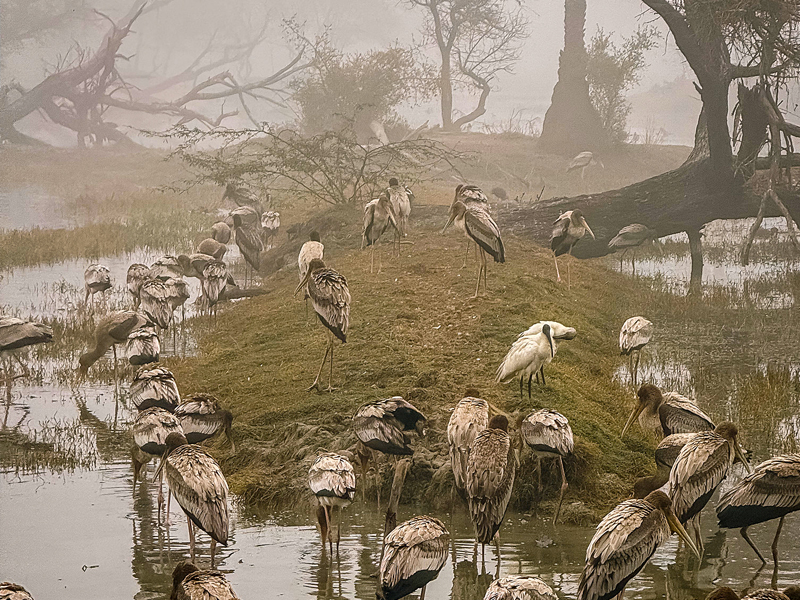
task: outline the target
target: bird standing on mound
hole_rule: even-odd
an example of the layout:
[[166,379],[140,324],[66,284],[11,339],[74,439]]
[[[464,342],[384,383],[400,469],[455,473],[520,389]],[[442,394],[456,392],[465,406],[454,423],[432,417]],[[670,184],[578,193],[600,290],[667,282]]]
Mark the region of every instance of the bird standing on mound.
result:
[[[478,186],[472,185],[459,184],[455,189],[455,193],[453,201],[450,206],[451,211],[454,204],[460,201],[468,207],[473,206],[480,208],[484,210],[491,215],[491,206],[487,197],[483,191]],[[467,237],[465,254],[462,269],[466,268],[468,255],[471,244],[471,238]]]
[[[557,275],[557,281],[561,281],[557,257],[563,254],[570,256],[573,248],[576,243],[584,237],[587,232],[595,239],[595,235],[589,226],[580,209],[563,212],[554,222],[554,226],[551,236],[551,249],[554,253],[554,258]],[[570,260],[567,261],[568,271],[568,290],[571,286],[570,265]]]
[[[389,226],[393,227],[395,231],[398,231],[398,224],[391,203],[386,195],[381,195],[380,197],[371,201],[365,206],[362,236],[362,243],[361,248],[363,249],[365,245],[371,248],[371,262],[370,273],[374,272],[374,259],[375,247],[379,242],[380,238]],[[379,261],[378,274],[382,269],[382,256],[379,251]]]
[[[638,371],[641,349],[650,342],[653,332],[653,323],[641,316],[636,316],[630,318],[625,321],[620,331],[619,342],[620,351],[621,355],[630,357],[629,362],[629,370],[634,388],[638,385]],[[635,364],[633,360],[634,352],[636,356]]]

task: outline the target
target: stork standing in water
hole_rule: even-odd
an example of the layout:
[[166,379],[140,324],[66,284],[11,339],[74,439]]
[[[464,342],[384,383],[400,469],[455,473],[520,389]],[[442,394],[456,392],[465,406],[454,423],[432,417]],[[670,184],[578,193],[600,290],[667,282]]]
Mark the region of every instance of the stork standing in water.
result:
[[447,428],[447,432],[450,460],[455,482],[455,488],[461,497],[466,499],[466,479],[470,450],[476,437],[487,428],[489,421],[489,406],[486,401],[477,397],[477,392],[468,389],[466,397],[459,401],[451,414]]
[[223,221],[212,224],[211,233],[211,238],[217,242],[224,244],[228,244],[231,238],[231,230],[229,225]]
[[309,264],[308,270],[304,278],[296,288],[294,294],[304,288],[311,299],[313,307],[321,322],[329,330],[329,340],[326,346],[326,351],[314,382],[307,390],[315,389],[319,391],[319,380],[327,358],[330,353],[330,373],[328,391],[332,392],[333,358],[334,341],[336,337],[346,344],[346,336],[349,325],[351,297],[346,279],[334,269],[326,267],[324,262],[320,259],[313,259]]
[[[491,207],[488,199],[482,190],[478,186],[472,185],[459,184],[456,188],[454,199],[450,207],[451,211],[456,202],[461,202],[468,207],[473,206],[484,210],[491,215]],[[461,268],[466,268],[471,244],[471,238],[467,236],[466,247],[464,261]]]
[[264,250],[264,244],[261,235],[259,218],[256,225],[251,225],[245,215],[239,213],[240,208],[232,213],[235,242],[245,260],[245,286],[247,282],[247,266],[249,265],[254,272],[258,272],[260,268],[260,262],[261,254]]
[[700,530],[700,513],[724,478],[725,478],[736,456],[750,473],[751,469],[747,462],[737,441],[738,429],[733,423],[725,422],[717,426],[714,431],[699,432],[682,448],[670,471],[669,488],[675,515],[684,524],[688,523],[694,534],[695,543],[702,553],[704,546]]
[[173,311],[169,298],[169,291],[163,282],[158,279],[149,279],[142,284],[140,291],[140,310],[151,322],[158,326],[161,331],[166,330],[172,322]]
[[686,531],[673,512],[671,499],[662,491],[654,491],[643,499],[625,500],[606,515],[599,524],[586,552],[586,562],[578,584],[577,600],[610,600],[622,594],[628,582],[642,570],[660,545],[670,537],[671,531],[677,533],[691,551],[699,558],[700,554]]
[[450,540],[449,533],[441,521],[430,516],[417,516],[401,524],[392,530],[385,538],[384,546],[385,550],[380,565],[377,595],[378,600],[398,600],[421,588],[420,600],[424,600],[426,585],[435,579],[447,560]]
[[198,444],[210,438],[219,432],[223,432],[230,447],[231,453],[235,453],[235,445],[231,434],[233,417],[230,411],[222,408],[217,398],[209,394],[201,393],[182,398],[173,413],[178,419],[188,442],[192,444]]
[[545,321],[540,321],[518,336],[496,372],[496,383],[507,383],[519,376],[520,380],[520,399],[523,395],[523,384],[527,376],[528,383],[528,396],[531,397],[531,383],[534,373],[538,381],[540,373],[542,386],[546,384],[543,370],[544,366],[552,361],[556,353],[560,340],[572,340],[576,335],[576,330],[557,322]]
[[154,362],[158,362],[160,351],[160,340],[154,328],[145,327],[131,333],[128,337],[126,348],[126,352],[130,365],[139,366]]
[[800,454],[789,454],[771,458],[763,462],[721,497],[716,510],[720,528],[739,528],[743,538],[765,564],[764,558],[750,538],[747,531],[750,526],[779,518],[778,526],[771,546],[774,564],[777,570],[778,560],[778,542],[785,516],[800,509]]
[[[619,346],[621,355],[625,356],[629,356],[629,371],[634,389],[638,384],[638,368],[640,359],[641,349],[650,342],[653,331],[653,323],[641,316],[636,316],[630,318],[625,321],[621,329],[619,339]],[[635,352],[635,363],[633,361]]]
[[531,575],[508,575],[502,578],[494,580],[488,588],[483,600],[558,600],[552,589],[543,581],[539,578]]
[[90,295],[92,299],[92,308],[94,301],[94,294],[103,292],[112,287],[110,272],[108,268],[99,264],[92,264],[87,267],[84,274],[85,288],[85,303],[88,303]]
[[652,491],[659,489],[668,494],[668,486],[670,471],[678,456],[685,445],[695,437],[696,433],[679,433],[667,436],[657,445],[654,455],[657,470],[655,475],[637,479],[634,484],[634,498],[644,498]]
[[663,255],[663,251],[658,241],[658,236],[656,231],[642,224],[636,223],[623,227],[614,238],[609,241],[608,246],[613,252],[622,249],[622,253],[620,257],[620,270],[621,272],[624,256],[630,249],[633,252],[632,265],[633,274],[635,275],[635,261],[637,248],[646,244],[655,244],[659,250]]
[[[8,387],[12,380],[18,377],[28,376],[28,369],[21,361],[17,355],[22,349],[42,343],[48,343],[53,341],[53,335],[52,328],[43,324],[0,315],[0,359],[8,357],[8,364],[5,369],[5,382]],[[10,360],[12,356],[19,363],[23,370],[23,374],[16,377],[11,376]]]
[[217,305],[222,292],[225,288],[228,276],[227,268],[224,262],[219,260],[215,260],[207,263],[202,272],[203,278],[201,279],[202,299],[201,305],[203,309],[212,311],[216,320]]
[[223,573],[215,570],[201,570],[191,562],[185,561],[177,564],[173,572],[173,586],[170,600],[239,600]]
[[[371,248],[371,262],[370,273],[374,273],[374,258],[375,248],[378,243],[381,236],[390,225],[398,232],[398,223],[395,217],[394,211],[387,195],[381,195],[380,197],[371,201],[365,206],[364,213],[361,248],[363,249],[365,245]],[[378,274],[382,269],[382,255],[379,251],[379,263]]]
[[140,291],[143,284],[146,281],[150,278],[150,268],[144,264],[138,263],[134,263],[129,266],[126,277],[126,284],[128,292],[133,296],[134,302],[134,310],[138,309],[140,302]]
[[659,432],[664,437],[677,433],[689,433],[714,430],[716,426],[708,415],[703,412],[692,400],[675,392],[668,392],[663,395],[659,388],[651,384],[643,384],[637,392],[637,402],[622,431],[621,438],[637,417],[643,430]]
[[[310,262],[314,259],[318,259],[322,260],[324,257],[324,246],[320,240],[320,234],[316,231],[312,231],[309,236],[309,240],[303,244],[298,255],[298,264],[300,281],[303,281],[307,274]],[[306,307],[306,318],[307,316],[307,310],[308,296],[307,291],[303,293]]]
[[[485,560],[485,546],[492,541],[501,526],[511,495],[515,476],[516,458],[508,431],[508,419],[502,415],[496,415],[490,420],[487,428],[477,436],[471,447],[467,469],[466,486],[470,515],[475,527],[477,543],[481,544],[482,561]],[[495,538],[498,560],[500,556],[499,540]]]
[[172,413],[179,404],[181,399],[175,378],[172,372],[165,367],[158,365],[145,365],[139,368],[130,385],[129,394],[132,401],[139,411],[153,406],[161,408]]
[[[580,208],[562,213],[554,223],[554,227],[551,236],[551,249],[554,253],[554,258],[557,275],[557,281],[561,281],[557,257],[564,254],[570,256],[574,246],[588,232],[593,239],[597,239],[585,219]],[[567,261],[568,271],[568,290],[571,286],[570,265],[569,260]]]
[[585,151],[580,153],[571,160],[566,170],[567,173],[580,169],[581,171],[581,179],[584,180],[586,170],[590,167],[598,165],[605,169],[604,165],[600,159],[596,158],[592,152],[588,151]]
[[229,509],[227,499],[228,485],[217,462],[202,447],[188,443],[183,434],[175,432],[168,435],[166,439],[166,448],[157,471],[158,476],[163,471],[170,490],[186,514],[189,532],[191,560],[195,561],[195,537],[194,526],[199,527],[211,537],[211,567],[214,568],[216,543],[227,546],[228,539]]
[[276,211],[267,211],[262,214],[261,219],[261,228],[264,246],[267,249],[271,248],[274,240],[277,236],[280,228],[280,213]]
[[116,377],[116,345],[126,343],[129,335],[134,331],[150,323],[146,317],[136,311],[118,311],[107,315],[99,321],[94,332],[94,348],[79,358],[79,372],[81,377],[85,377],[90,367],[111,348],[113,348],[114,358],[114,369]]
[[563,500],[564,493],[568,486],[562,459],[572,454],[574,447],[573,433],[566,417],[555,411],[543,409],[531,413],[521,423],[520,432],[523,440],[532,450],[537,460],[538,486],[540,495],[542,490],[541,473],[541,462],[542,458],[554,459],[558,461],[562,479],[558,504],[553,520],[553,525],[557,523]]
[[484,278],[484,291],[487,292],[486,272],[487,274],[486,253],[490,254],[496,262],[501,263],[505,262],[504,248],[499,229],[497,225],[485,209],[476,205],[468,206],[460,201],[455,201],[451,206],[449,218],[442,231],[443,234],[453,221],[456,225],[465,235],[480,247],[480,263],[475,294],[472,298],[477,298],[482,274]]
[[[352,465],[346,457],[335,453],[324,453],[317,457],[309,471],[308,479],[309,487],[316,497],[324,516],[320,520],[320,525],[324,549],[326,538],[330,545],[331,552],[333,552],[334,535],[332,527],[333,517],[332,512],[334,508],[339,508],[341,519],[341,509],[347,507],[353,500],[356,489],[356,482],[355,473]],[[339,526],[337,524],[335,539],[338,552],[340,538]]]

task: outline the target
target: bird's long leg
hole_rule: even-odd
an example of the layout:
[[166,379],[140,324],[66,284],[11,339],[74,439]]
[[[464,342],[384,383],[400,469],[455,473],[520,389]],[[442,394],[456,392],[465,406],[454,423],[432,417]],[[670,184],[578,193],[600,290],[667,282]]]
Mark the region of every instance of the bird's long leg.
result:
[[568,269],[568,290],[571,289],[571,253],[572,247],[570,247],[568,253],[567,263]]
[[487,272],[488,270],[487,265],[486,252],[481,248],[481,255],[483,267],[484,283],[484,293],[488,295]]
[[332,385],[333,367],[334,342],[334,338],[331,334],[330,349],[330,366],[329,381],[328,392],[332,392],[334,389]]
[[778,566],[778,542],[779,538],[782,528],[784,522],[785,516],[782,516],[779,521],[775,536],[772,543],[771,550],[772,548],[773,559],[776,570]]
[[562,484],[560,490],[559,502],[555,514],[553,521],[553,524],[556,525],[558,520],[563,500],[564,493],[567,489],[568,485],[563,464],[563,459],[559,454],[558,460],[562,477]]
[[419,600],[424,600],[425,596],[426,585],[424,586],[423,586],[421,591]]
[[524,372],[521,376],[520,374],[520,397],[521,401],[523,399],[524,379]]
[[[382,270],[382,248],[381,246],[378,250],[379,260],[378,274],[380,274]],[[398,243],[398,249],[399,247],[399,241]],[[398,255],[399,257],[399,252]]]
[[370,249],[371,257],[371,262],[370,273],[372,274],[374,271],[374,256],[375,244],[372,244]]
[[467,265],[467,261],[470,249],[470,245],[471,243],[469,239],[467,239],[466,250],[464,261],[462,265],[461,269],[465,269]]
[[530,400],[531,398],[531,385],[533,374],[532,372],[529,376],[528,381],[528,394]]
[[640,358],[640,354],[641,350],[637,350],[636,353],[636,358],[634,368],[633,376],[634,384],[634,388],[636,388],[638,384],[638,369]]
[[496,552],[497,561],[496,570],[497,568],[496,578],[499,578],[499,572],[501,561],[500,543],[499,538],[499,531],[494,537]]
[[211,554],[211,569],[215,569],[215,559],[216,545],[216,541],[212,537],[211,542],[211,546],[210,550]]
[[632,276],[635,277],[636,275],[635,266],[636,252],[636,248],[634,248],[632,254]]
[[187,514],[187,520],[189,532],[190,546],[190,556],[193,563],[195,560],[195,538],[194,534],[193,525],[189,516]]
[[557,274],[557,281],[560,282],[561,282],[560,274],[558,266],[557,257],[555,253],[556,252],[553,253],[554,257],[554,261]]
[[537,453],[536,457],[537,463],[537,480],[538,486],[537,488],[539,496],[541,496],[543,490],[542,479],[542,467],[541,458]]
[[766,564],[766,561],[758,549],[752,541],[749,536],[747,532],[748,526],[741,528],[740,533],[743,538],[754,551],[762,562],[762,563]]
[[311,391],[311,390],[315,389],[319,391],[319,379],[321,375],[322,369],[324,368],[330,349],[330,345],[326,345],[326,351],[314,382],[308,389],[307,391]]
[[168,490],[166,498],[167,505],[166,503],[165,521],[165,525],[168,526],[170,525],[170,517],[169,519],[171,500],[171,491],[168,486]]
[[328,540],[329,546],[332,555],[333,552],[333,547],[331,526],[330,507],[328,506],[324,506]]
[[542,381],[542,385],[546,385],[545,377],[543,369],[543,364],[540,368],[541,377]]
[[339,507],[338,514],[339,516],[337,520],[336,527],[336,547],[337,555],[339,554],[340,538],[340,534],[341,512],[341,507]]
[[161,515],[164,504],[163,489],[163,470],[159,475],[159,488],[158,497],[157,504],[158,502],[157,515],[157,520],[160,525],[161,521]]
[[479,261],[478,275],[476,289],[475,293],[472,298],[477,298],[478,296],[480,283],[481,275],[483,267],[482,263]]

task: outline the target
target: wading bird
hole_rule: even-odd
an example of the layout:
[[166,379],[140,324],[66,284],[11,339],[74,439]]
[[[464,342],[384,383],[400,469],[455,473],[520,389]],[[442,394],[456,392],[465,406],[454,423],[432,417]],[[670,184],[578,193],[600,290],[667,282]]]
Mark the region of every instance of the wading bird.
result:
[[211,256],[217,260],[222,260],[227,251],[227,247],[224,243],[216,241],[212,238],[206,238],[199,243],[197,247],[197,253],[204,254]]
[[227,223],[220,221],[212,225],[211,232],[211,238],[217,242],[224,244],[228,244],[231,238],[231,231],[230,227]]
[[[168,411],[154,406],[139,412],[131,428],[135,445],[132,451],[133,485],[133,494],[142,467],[155,457],[162,457],[167,448],[166,441],[170,433],[182,433],[181,426],[177,417]],[[159,479],[158,510],[159,522],[164,502],[162,484],[162,479]]]
[[488,588],[483,600],[557,600],[557,597],[551,588],[543,581],[539,578],[531,575],[508,575],[502,578],[494,580]]
[[489,421],[489,406],[486,401],[477,397],[477,391],[467,390],[468,395],[457,403],[450,417],[447,428],[447,435],[451,465],[455,482],[455,488],[461,497],[466,499],[466,476],[471,446],[478,434],[487,428]]
[[637,403],[623,429],[621,437],[623,437],[627,430],[637,417],[643,430],[659,432],[665,437],[675,433],[688,433],[713,430],[716,426],[713,422],[692,400],[674,392],[662,393],[659,388],[651,384],[644,384],[639,389],[637,393],[638,398]]
[[504,248],[499,229],[487,210],[476,205],[467,206],[463,202],[457,201],[451,205],[449,217],[442,231],[443,234],[451,223],[455,222],[456,226],[464,232],[465,236],[473,241],[480,247],[480,263],[476,291],[473,298],[477,298],[482,274],[484,278],[484,291],[487,292],[486,274],[487,270],[486,261],[486,253],[490,254],[496,262],[501,263],[505,262]]
[[[550,240],[551,242],[551,249],[554,253],[554,258],[557,274],[557,281],[561,281],[557,257],[564,254],[570,256],[574,246],[588,232],[593,239],[597,239],[585,219],[580,208],[562,213],[555,221]],[[570,272],[570,260],[567,261],[568,271],[568,289],[571,285]]]
[[[235,235],[235,242],[245,260],[245,268],[249,265],[254,272],[258,272],[260,268],[261,253],[265,250],[260,230],[260,220],[257,227],[248,225],[242,215],[237,214],[235,210],[232,214],[233,220],[233,227]],[[247,271],[245,271],[245,286],[247,281]]]
[[773,564],[778,565],[778,542],[786,514],[800,510],[800,454],[790,454],[771,458],[763,462],[721,497],[716,510],[720,528],[739,528],[743,538],[765,564],[764,558],[746,532],[750,526],[776,519],[780,519],[772,544]]
[[103,292],[112,287],[109,268],[99,264],[92,264],[87,267],[84,274],[85,290],[85,303],[88,303],[91,294],[92,300],[92,306],[94,301],[94,294]]
[[33,600],[33,597],[27,592],[23,586],[9,582],[0,582],[0,600]]
[[176,381],[172,372],[165,367],[157,365],[145,365],[139,368],[130,385],[129,394],[131,399],[138,410],[142,410],[151,407],[159,407],[172,413],[179,404],[181,400]]
[[[390,225],[397,231],[398,226],[391,203],[385,194],[380,197],[372,200],[365,206],[364,213],[361,248],[363,249],[365,245],[371,248],[371,262],[370,273],[374,273],[374,258],[375,248],[378,243],[381,236]],[[379,263],[378,274],[382,269],[382,253],[379,252]]]
[[657,241],[658,237],[656,231],[642,224],[635,223],[630,225],[623,227],[614,238],[609,241],[608,248],[615,252],[621,249],[622,253],[620,257],[620,271],[622,268],[623,260],[626,253],[631,249],[633,253],[632,264],[633,273],[635,274],[635,267],[636,249],[647,244],[655,244],[659,250],[663,255],[663,250]]
[[398,247],[397,248],[399,253],[399,237],[407,237],[408,227],[408,223],[411,211],[411,199],[409,196],[410,189],[403,185],[400,185],[398,179],[394,178],[390,178],[388,187],[383,195],[390,203],[395,217],[397,221],[397,226],[396,230],[397,234]]
[[328,391],[332,391],[333,359],[334,342],[336,337],[346,344],[346,337],[349,324],[351,298],[346,278],[333,269],[326,267],[324,262],[320,259],[314,259],[310,262],[306,275],[295,290],[294,294],[304,287],[312,302],[312,305],[321,323],[329,330],[329,340],[326,346],[326,351],[314,382],[307,390],[315,389],[319,391],[319,380],[327,358],[330,353],[330,373]]
[[666,493],[670,490],[666,486],[669,480],[670,470],[682,449],[697,433],[679,433],[667,436],[659,443],[654,453],[656,465],[656,474],[652,476],[642,477],[636,480],[634,484],[634,498],[644,498],[652,491],[660,489]]
[[178,257],[170,255],[165,255],[154,262],[150,269],[149,276],[154,279],[158,279],[163,281],[170,278],[180,278],[183,274],[183,268]]
[[[320,520],[320,525],[324,549],[326,538],[330,545],[331,552],[333,552],[334,535],[332,527],[333,519],[332,508],[338,508],[341,516],[341,509],[347,507],[353,500],[356,489],[356,482],[355,473],[352,465],[346,457],[335,453],[324,453],[317,457],[309,470],[308,483],[324,513],[324,518]],[[339,526],[337,524],[335,539],[338,552],[340,538]]]
[[182,319],[185,319],[185,303],[190,297],[189,287],[187,282],[181,277],[171,277],[163,281],[167,291],[167,299],[173,315],[175,311],[179,306],[182,310]]
[[148,324],[152,325],[144,315],[134,311],[117,311],[109,314],[102,318],[94,329],[94,348],[79,357],[79,372],[82,377],[86,375],[89,368],[111,348],[113,348],[114,358],[114,369],[116,374],[116,345],[126,343],[129,335],[134,331]]
[[138,309],[140,302],[140,290],[144,282],[150,279],[150,268],[144,264],[138,263],[134,263],[129,266],[126,277],[126,283],[128,292],[133,296],[134,302],[134,310]]
[[238,186],[232,183],[228,183],[222,196],[222,200],[231,199],[239,208],[250,208],[257,212],[258,217],[261,213],[261,201],[252,191],[243,186]]
[[126,352],[130,365],[139,366],[154,362],[158,362],[160,351],[160,341],[158,336],[153,328],[144,327],[129,334],[126,346]]
[[164,283],[158,279],[149,279],[142,284],[140,291],[140,310],[148,319],[162,330],[166,330],[172,322],[173,310],[169,298],[169,292]]
[[182,254],[176,257],[181,269],[181,276],[196,278],[202,282],[203,277],[202,272],[206,265],[210,262],[215,261],[214,257],[206,254],[197,253],[190,255]]
[[[516,459],[508,430],[508,419],[503,415],[495,415],[490,421],[487,428],[477,436],[471,447],[468,461],[466,487],[470,515],[475,527],[477,542],[481,544],[481,557],[485,560],[485,546],[492,541],[501,526],[511,496],[515,475]],[[499,563],[499,539],[496,539],[496,547]]]
[[[619,339],[619,346],[621,355],[625,356],[629,356],[629,371],[634,388],[638,385],[638,369],[641,351],[644,346],[648,344],[652,336],[653,330],[653,323],[641,316],[636,316],[630,318],[625,321],[621,329]],[[634,352],[636,357],[634,364]]]
[[572,340],[576,335],[576,330],[556,322],[546,321],[540,321],[519,335],[500,365],[496,373],[496,383],[507,383],[519,376],[520,380],[520,397],[523,397],[523,384],[527,376],[529,399],[531,395],[531,382],[535,373],[538,380],[541,373],[541,384],[545,385],[543,367],[552,361],[558,348],[559,340]]
[[276,211],[267,211],[262,214],[261,219],[261,231],[265,248],[270,248],[274,240],[277,236],[280,228],[280,213]]
[[448,531],[440,520],[427,516],[417,516],[399,525],[386,536],[384,544],[385,550],[380,565],[377,595],[378,600],[398,600],[421,588],[420,600],[424,600],[426,585],[435,579],[447,560],[450,540]]
[[700,513],[727,474],[736,456],[750,473],[751,469],[747,462],[737,441],[738,429],[733,423],[723,422],[712,431],[698,432],[682,448],[670,471],[669,488],[675,516],[684,524],[688,524],[693,531],[695,543],[702,553],[704,547],[699,525]]
[[[789,586],[782,592],[771,589],[763,589],[755,590],[742,597],[741,600],[800,600],[800,586]],[[740,600],[739,596],[730,587],[719,587],[707,595],[705,600]]]
[[592,152],[588,151],[585,151],[580,153],[572,159],[565,172],[570,172],[579,169],[581,170],[581,179],[585,179],[585,172],[589,167],[598,165],[605,169],[604,164],[600,160],[596,158]]
[[610,600],[622,593],[628,582],[640,572],[661,544],[669,538],[671,531],[677,533],[691,551],[699,558],[700,554],[686,531],[673,512],[671,499],[661,491],[654,491],[645,498],[625,500],[606,515],[599,524],[586,552],[586,562],[579,581],[577,600]]
[[227,546],[228,536],[229,510],[227,499],[228,485],[217,462],[202,447],[188,443],[183,434],[175,432],[168,435],[166,441],[166,448],[156,474],[163,472],[171,492],[186,514],[189,532],[191,560],[195,561],[195,546],[194,525],[207,533],[211,538],[211,567],[214,568],[216,543]]
[[202,272],[203,277],[201,281],[202,297],[201,306],[203,310],[213,311],[216,318],[216,309],[222,292],[225,288],[228,277],[227,267],[223,261],[215,260],[207,263]]
[[203,393],[199,393],[182,398],[173,413],[178,419],[184,434],[190,444],[198,444],[208,439],[218,433],[223,432],[227,441],[230,445],[230,451],[235,454],[235,446],[232,436],[232,426],[233,416],[231,412],[221,407],[216,397]]
[[[459,184],[456,188],[453,202],[451,203],[450,210],[453,210],[453,205],[457,202],[461,202],[468,207],[473,206],[484,209],[487,213],[491,214],[491,207],[488,199],[482,190],[478,186]],[[466,247],[464,261],[461,268],[466,268],[467,264],[467,260],[471,244],[471,238],[467,237]]]
[[541,474],[542,470],[541,463],[542,458],[553,459],[558,461],[562,478],[558,505],[553,520],[553,524],[557,524],[564,493],[568,486],[562,459],[572,454],[574,447],[573,434],[567,418],[558,412],[546,409],[542,409],[530,413],[521,423],[520,432],[523,440],[527,446],[531,448],[537,460],[538,486],[540,495],[542,490]]
[[185,561],[177,564],[173,572],[173,586],[170,600],[239,600],[223,573],[215,570],[201,570],[191,562]]
[[23,370],[22,377],[27,376],[28,370],[17,355],[23,349],[33,345],[52,342],[53,338],[52,328],[43,324],[0,315],[0,360],[9,356],[9,363],[6,369],[6,384],[9,385],[12,378],[10,371],[10,357],[12,357],[19,363]]
[[[310,262],[314,259],[318,259],[322,260],[324,257],[324,246],[320,240],[320,234],[316,231],[312,231],[309,236],[309,240],[303,244],[298,255],[298,263],[300,282],[304,279],[308,271]],[[306,318],[307,316],[307,308],[308,294],[304,291],[304,299],[306,307]]]

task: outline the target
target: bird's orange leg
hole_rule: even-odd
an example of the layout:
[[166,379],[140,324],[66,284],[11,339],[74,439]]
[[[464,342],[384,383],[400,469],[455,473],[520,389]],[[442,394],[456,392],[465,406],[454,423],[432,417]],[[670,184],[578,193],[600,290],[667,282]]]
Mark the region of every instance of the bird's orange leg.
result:
[[195,560],[195,539],[193,525],[190,519],[187,514],[187,520],[189,532],[190,546],[190,553],[191,561],[194,562]]
[[469,239],[467,239],[466,250],[464,261],[461,268],[462,269],[466,268],[467,264],[467,261],[469,253],[470,247],[470,243],[471,243]]
[[553,524],[556,525],[560,512],[563,500],[564,493],[568,486],[564,469],[562,457],[560,455],[558,458],[561,473],[562,477],[562,483],[560,491],[559,502],[553,520]]
[[212,537],[211,542],[211,569],[215,569],[215,559],[216,545],[216,541]]
[[561,282],[560,274],[558,266],[557,257],[555,253],[556,252],[553,252],[554,256],[555,268],[556,268],[557,276],[557,281],[560,282]]
[[322,369],[324,368],[330,349],[330,345],[326,346],[326,351],[314,382],[307,390],[308,391],[315,390],[319,391],[319,379],[321,375]]
[[772,551],[775,568],[777,571],[778,565],[778,541],[782,528],[784,522],[785,516],[782,516],[779,521],[775,536],[771,547]]
[[743,538],[754,551],[762,562],[762,563],[766,564],[766,561],[758,549],[752,541],[749,536],[747,532],[748,527],[743,527],[740,531],[740,533]]
[[330,347],[329,345],[330,353],[330,364],[329,381],[329,385],[327,391],[330,392],[335,391],[332,385],[333,367],[334,343],[334,338],[331,333]]

